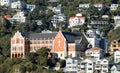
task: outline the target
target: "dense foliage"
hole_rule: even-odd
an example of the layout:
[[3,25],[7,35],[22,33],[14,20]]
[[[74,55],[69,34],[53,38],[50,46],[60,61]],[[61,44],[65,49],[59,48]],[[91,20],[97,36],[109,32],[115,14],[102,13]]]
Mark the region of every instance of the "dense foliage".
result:
[[0,73],[17,73],[15,72],[23,73],[27,73],[25,72],[32,73],[62,73],[62,70],[58,71],[53,71],[52,68],[55,67],[56,63],[58,62],[58,63],[60,62],[61,67],[64,67],[65,64],[63,62],[65,61],[61,60],[58,60],[54,58],[48,58],[48,54],[49,50],[48,48],[43,48],[39,49],[36,53],[28,53],[25,58],[26,59],[14,58],[10,59],[12,58],[5,58],[2,56],[0,56]]

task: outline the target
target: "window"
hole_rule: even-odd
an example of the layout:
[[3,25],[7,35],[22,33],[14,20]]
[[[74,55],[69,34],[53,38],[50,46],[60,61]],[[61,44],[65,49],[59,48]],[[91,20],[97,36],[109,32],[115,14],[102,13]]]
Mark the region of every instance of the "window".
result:
[[89,63],[89,65],[92,65],[92,63]]
[[22,51],[22,46],[20,46],[19,49],[19,51]]
[[107,68],[107,66],[103,66],[103,68]]
[[16,47],[13,47],[13,51],[16,51]]
[[96,66],[96,68],[100,68],[100,66]]
[[92,70],[92,68],[88,68],[88,70]]
[[113,41],[113,43],[116,43],[116,41]]
[[104,61],[105,64],[107,61]]
[[62,53],[61,56],[62,58]]
[[17,37],[16,42],[17,43],[19,43],[19,39]]
[[108,72],[105,70],[103,70],[103,72]]
[[113,45],[113,47],[116,47],[116,45]]
[[100,61],[98,61],[98,64],[100,64]]
[[81,70],[85,70],[85,68],[81,68]]
[[77,54],[77,57],[79,57],[79,54]]
[[52,43],[52,41],[49,42]]

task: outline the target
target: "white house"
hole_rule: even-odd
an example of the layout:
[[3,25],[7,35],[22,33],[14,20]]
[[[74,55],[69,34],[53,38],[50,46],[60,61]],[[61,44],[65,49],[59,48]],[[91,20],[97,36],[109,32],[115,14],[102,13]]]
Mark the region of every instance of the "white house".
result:
[[91,48],[85,51],[85,55],[89,58],[93,59],[98,60],[104,56],[104,53],[102,49],[97,47],[93,47],[95,48]]
[[56,14],[55,16],[54,14],[51,20],[51,22],[52,22],[54,27],[57,27],[57,23],[62,22],[66,22],[66,16],[63,14]]
[[115,51],[114,54],[114,63],[119,63],[120,61],[120,51]]
[[109,23],[109,21],[107,20],[93,20],[95,21],[91,21],[91,23],[86,26],[91,27],[93,27],[99,29],[102,27],[104,27],[108,25]]
[[120,65],[113,65],[111,68],[111,73],[120,73]]
[[78,26],[79,25],[83,25],[85,22],[85,17],[80,14],[76,14],[76,16],[70,17],[69,20],[69,27]]
[[62,13],[62,7],[60,3],[57,7],[53,7],[52,10],[54,13]]
[[26,22],[26,15],[25,17],[26,13],[25,11],[20,11],[16,13],[10,20],[11,23],[15,23],[14,22],[18,23],[22,23]]
[[94,29],[89,29],[86,31],[86,35],[89,37],[98,37],[96,36],[101,34],[99,30],[97,29],[98,30]]
[[79,4],[79,10],[86,9],[88,9],[90,6],[89,2],[88,4]]
[[16,9],[26,8],[26,3],[19,0],[15,2],[12,2],[11,4],[11,8]]
[[99,10],[103,10],[101,9],[105,6],[101,3],[98,3],[96,4],[93,5]]
[[113,17],[113,18],[115,22],[116,24],[119,19],[120,21],[120,16],[118,15],[116,16]]
[[108,71],[108,67],[109,69],[108,65],[109,63],[107,59],[99,59],[95,61],[94,62],[94,70],[99,73],[107,73]]
[[1,6],[5,6],[9,7],[13,1],[14,0],[0,0],[0,4]]
[[113,17],[115,26],[114,29],[115,29],[120,26],[120,16],[116,15],[118,16],[115,16]]
[[78,73],[93,73],[94,69],[93,71],[94,67],[93,69],[93,63],[90,59],[86,59],[82,61],[81,60],[80,67],[80,72]]
[[73,72],[78,73],[80,70],[80,63],[81,59],[76,57],[72,58],[67,58],[66,61],[66,66],[64,71],[67,72]]
[[109,19],[109,16],[107,15],[102,15],[102,18],[105,19]]
[[119,5],[120,4],[111,4],[110,9],[112,11],[118,10],[117,9]]

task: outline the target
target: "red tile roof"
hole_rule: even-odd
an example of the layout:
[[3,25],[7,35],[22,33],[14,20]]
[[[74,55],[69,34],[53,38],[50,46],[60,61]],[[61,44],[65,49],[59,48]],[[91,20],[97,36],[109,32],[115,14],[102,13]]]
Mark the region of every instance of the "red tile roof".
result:
[[73,16],[71,17],[70,18],[70,19],[74,19],[76,17]]
[[98,51],[103,49],[96,47],[94,47],[87,50],[94,51],[96,51],[94,50]]
[[11,15],[5,15],[4,17],[7,19],[11,18]]
[[[84,19],[86,17],[82,16],[75,16],[78,17],[80,19]],[[70,19],[74,19],[76,17],[73,16],[71,17],[70,18]]]
[[76,16],[81,19],[82,18],[86,18],[83,16]]

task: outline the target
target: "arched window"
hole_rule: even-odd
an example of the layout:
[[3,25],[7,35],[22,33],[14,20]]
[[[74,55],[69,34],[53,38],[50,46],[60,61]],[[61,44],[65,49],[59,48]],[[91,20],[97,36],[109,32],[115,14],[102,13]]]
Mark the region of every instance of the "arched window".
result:
[[19,38],[17,38],[16,41],[16,43],[19,43]]

